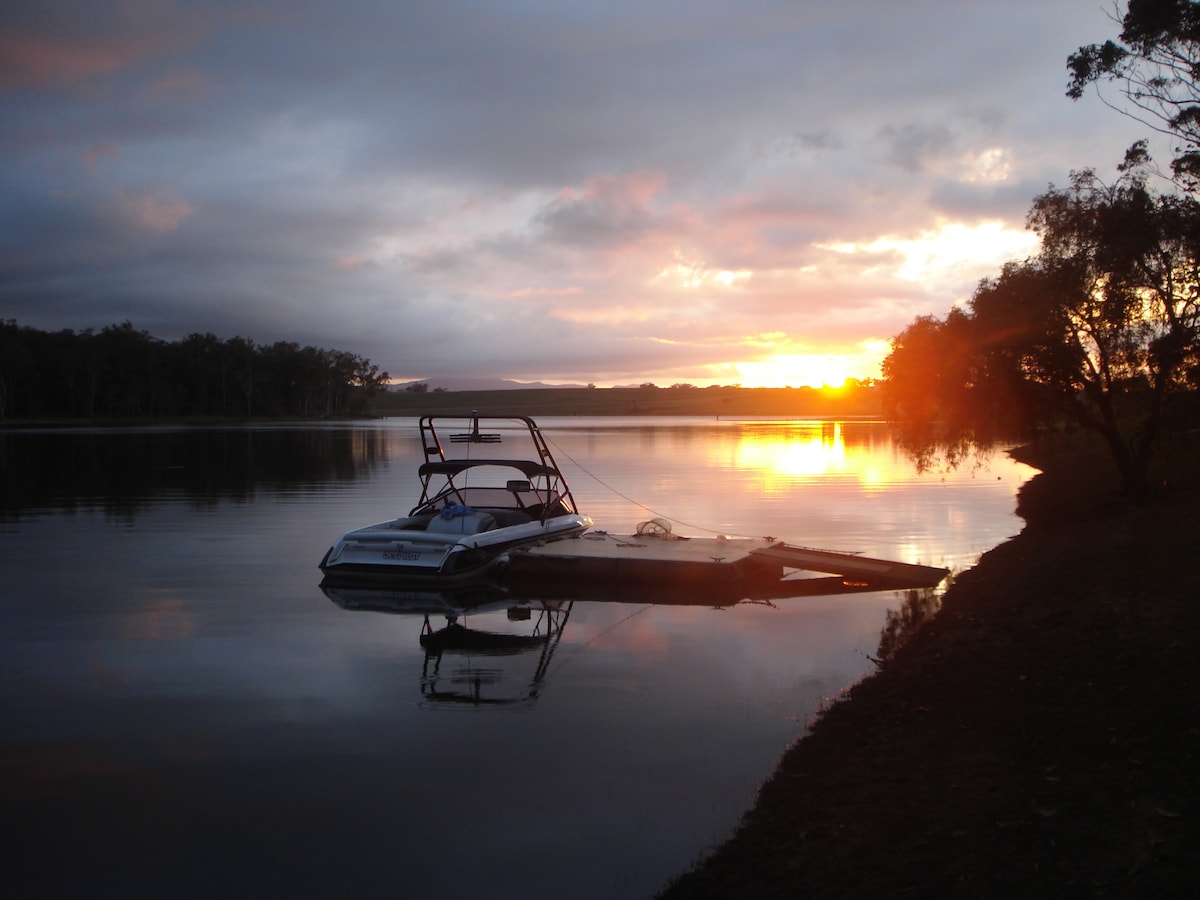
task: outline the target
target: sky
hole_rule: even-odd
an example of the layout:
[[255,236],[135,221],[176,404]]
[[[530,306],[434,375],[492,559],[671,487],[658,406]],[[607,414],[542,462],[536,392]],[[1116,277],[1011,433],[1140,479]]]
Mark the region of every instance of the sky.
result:
[[368,358],[399,381],[475,377],[551,383],[796,386],[875,377],[890,340],[920,315],[943,315],[1004,263],[1037,249],[1024,219],[1034,197],[1083,167],[1109,174],[1147,128],[1105,106],[1094,92],[1076,103],[1066,98],[1066,57],[1081,45],[1117,37],[1110,0],[647,0],[586,3],[567,0],[202,0],[0,0],[0,318],[43,330],[100,328],[125,321],[166,341],[201,332],[348,351]]

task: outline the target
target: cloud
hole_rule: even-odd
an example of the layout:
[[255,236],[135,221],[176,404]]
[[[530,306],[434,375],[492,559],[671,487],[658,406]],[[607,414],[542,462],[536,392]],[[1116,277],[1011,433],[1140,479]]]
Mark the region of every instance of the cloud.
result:
[[157,191],[149,193],[133,194],[120,193],[115,200],[120,216],[136,227],[155,232],[166,232],[175,230],[186,219],[194,213],[193,207],[184,199],[175,197],[164,191]]
[[81,156],[81,160],[86,170],[91,174],[96,173],[104,164],[119,161],[120,157],[120,149],[115,145],[108,142],[102,142],[89,147]]
[[70,85],[93,76],[112,73],[128,65],[129,57],[118,48],[83,43],[57,42],[44,40],[32,35],[9,32],[0,35],[0,88],[11,88],[26,85],[45,87]]
[[538,214],[537,221],[550,241],[593,249],[598,246],[623,246],[640,243],[647,234],[657,231],[656,216],[650,205],[665,186],[665,177],[660,174],[643,173],[623,178],[608,175],[591,178],[580,192],[567,186]]
[[162,3],[157,0],[96,0],[83,4],[67,0],[41,0],[37,3],[7,3],[0,34],[0,90],[29,89],[55,91],[90,85],[98,88],[106,79],[195,50],[224,28],[242,26],[262,18],[237,4],[216,0],[203,4]]
[[908,123],[902,126],[889,126],[884,129],[882,135],[884,142],[889,146],[888,157],[893,163],[909,174],[919,173],[926,169],[927,160],[942,160],[953,151],[951,130],[942,125],[932,125],[913,123]]
[[[0,27],[0,149],[8,163],[0,172],[0,290],[4,315],[39,328],[94,327],[125,320],[170,340],[196,330],[348,349],[413,378],[453,371],[547,380],[699,382],[707,372],[730,372],[742,355],[885,340],[919,314],[944,314],[1013,246],[1032,197],[1076,167],[1113,165],[1140,131],[1100,105],[1065,100],[1065,56],[1079,44],[1109,35],[1113,24],[1090,2],[849,3],[655,0],[632,8],[530,2],[397,4],[317,0],[185,3],[48,0],[15,6]],[[976,236],[988,254],[945,240],[954,233]],[[763,345],[753,336],[776,333],[787,339]]]

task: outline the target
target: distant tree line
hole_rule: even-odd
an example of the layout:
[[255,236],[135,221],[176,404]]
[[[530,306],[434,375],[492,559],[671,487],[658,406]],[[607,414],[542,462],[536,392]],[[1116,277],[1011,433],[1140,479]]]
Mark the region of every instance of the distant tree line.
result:
[[446,391],[439,388],[429,391],[394,390],[379,393],[372,399],[367,412],[377,416],[465,415],[472,410],[491,415],[524,414],[534,416],[641,416],[770,417],[878,418],[881,414],[879,390],[873,383],[851,380],[842,388],[833,390],[807,387],[785,388],[745,388],[733,385],[699,387],[682,385],[665,388],[637,385],[621,387],[550,387],[464,391]]
[[47,332],[0,320],[0,419],[83,418],[265,417],[324,417],[361,413],[371,395],[383,388],[389,376],[368,360],[346,351],[329,350],[282,341],[263,346],[241,336],[223,340],[211,334],[192,334],[177,342],[162,341],[128,322],[96,330]]

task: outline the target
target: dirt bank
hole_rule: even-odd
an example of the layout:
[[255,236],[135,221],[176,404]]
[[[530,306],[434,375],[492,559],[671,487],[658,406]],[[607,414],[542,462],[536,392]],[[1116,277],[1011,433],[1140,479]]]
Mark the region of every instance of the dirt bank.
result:
[[787,753],[734,838],[664,892],[664,897],[1193,897],[1200,877],[1200,501],[1193,453],[1176,456],[1175,478],[1155,500],[1130,506],[1102,489],[1103,461],[1041,450],[1029,460],[1045,470],[1023,489],[1018,510],[1028,523],[1020,535],[990,552],[948,589],[941,612],[879,672],[854,687]]

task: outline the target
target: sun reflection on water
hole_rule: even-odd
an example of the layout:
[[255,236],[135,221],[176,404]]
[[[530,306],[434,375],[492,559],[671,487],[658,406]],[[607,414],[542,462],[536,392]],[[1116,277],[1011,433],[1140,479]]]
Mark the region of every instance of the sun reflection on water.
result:
[[868,441],[849,439],[842,422],[788,422],[785,427],[746,429],[735,447],[733,465],[744,473],[755,472],[763,490],[778,490],[805,481],[844,476],[862,485],[875,486],[890,483],[909,465],[903,459],[890,465]]

